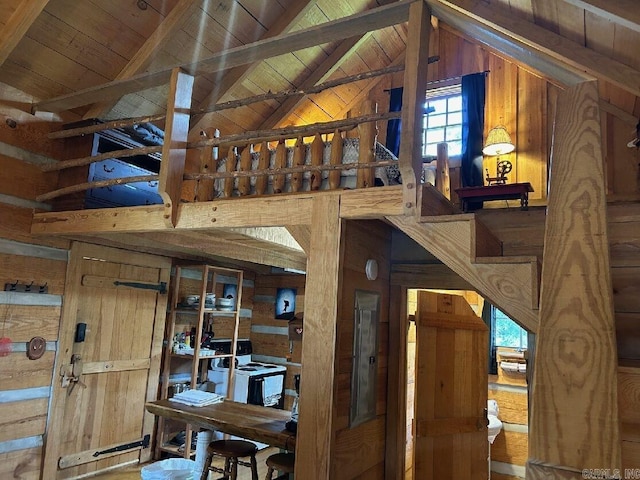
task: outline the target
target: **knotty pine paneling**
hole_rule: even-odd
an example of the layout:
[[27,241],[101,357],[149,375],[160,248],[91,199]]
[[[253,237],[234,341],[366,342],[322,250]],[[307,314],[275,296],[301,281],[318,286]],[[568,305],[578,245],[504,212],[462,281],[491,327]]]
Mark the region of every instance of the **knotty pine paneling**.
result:
[[47,284],[49,294],[62,294],[64,291],[64,285],[67,263],[68,262],[20,255],[0,254],[0,285],[8,282],[15,283],[16,279],[23,283],[29,283],[33,281],[35,285],[42,285]]
[[35,447],[22,450],[19,450],[0,454],[0,478],[7,478],[25,480],[39,480],[42,460],[42,447]]
[[15,390],[27,388],[48,386],[52,383],[52,378],[55,352],[50,351],[46,351],[40,359],[34,360],[28,360],[24,352],[15,352],[0,358],[0,391],[11,390]]
[[0,305],[0,310],[4,313],[2,321],[3,334],[12,339],[13,342],[28,342],[33,336],[37,335],[42,337],[48,341],[56,341],[58,337],[61,307],[57,306],[6,305]]
[[514,465],[524,466],[528,458],[528,434],[524,433],[506,430],[504,428],[497,436],[491,447],[490,455],[492,460]]
[[[261,333],[260,329],[279,328],[288,327],[288,321],[275,318],[275,300],[278,288],[296,288],[296,314],[304,313],[304,287],[306,279],[305,275],[287,274],[282,275],[256,275],[255,282],[255,294],[253,306],[250,338],[252,342],[253,354],[278,357],[281,363],[287,366],[287,370],[285,378],[285,390],[294,391],[294,375],[301,373],[300,364],[302,360],[301,355],[302,342],[298,341],[290,342],[288,336],[272,333]],[[285,393],[284,409],[290,409],[293,402],[293,396]]]
[[46,425],[49,397],[28,400],[4,403],[0,403],[0,442],[17,439],[35,436],[44,434]]

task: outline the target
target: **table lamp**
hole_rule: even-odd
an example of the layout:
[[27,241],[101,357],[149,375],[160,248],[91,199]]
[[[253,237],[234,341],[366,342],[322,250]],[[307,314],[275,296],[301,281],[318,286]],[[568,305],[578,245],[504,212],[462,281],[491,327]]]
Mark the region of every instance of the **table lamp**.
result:
[[[504,126],[496,126],[489,131],[484,147],[482,151],[484,155],[491,156],[498,156],[510,153],[515,150],[515,146],[512,142],[511,137]],[[510,172],[512,168],[512,164],[507,160],[501,162],[498,157],[496,177],[490,177],[489,173],[487,168],[486,176],[487,184],[490,185],[493,183],[502,184],[506,184],[506,174]]]

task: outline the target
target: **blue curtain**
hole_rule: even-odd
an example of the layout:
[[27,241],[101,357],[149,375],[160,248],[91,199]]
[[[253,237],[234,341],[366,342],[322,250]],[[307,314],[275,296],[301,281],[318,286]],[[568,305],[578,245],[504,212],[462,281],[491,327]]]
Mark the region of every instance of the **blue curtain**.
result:
[[488,358],[488,373],[495,375],[497,374],[497,349],[495,345],[495,316],[493,313],[493,305],[485,299],[482,312],[482,319],[489,329],[488,340],[489,355]]
[[[462,149],[461,168],[462,186],[483,186],[483,180],[482,154],[483,142],[485,97],[485,72],[462,76],[461,84],[462,96]],[[475,208],[482,208],[481,203]]]
[[[390,119],[387,124],[386,144],[385,146],[397,157],[399,154],[401,125],[401,119]],[[403,88],[401,87],[390,89],[390,102],[389,111],[394,112],[401,111],[402,105]]]

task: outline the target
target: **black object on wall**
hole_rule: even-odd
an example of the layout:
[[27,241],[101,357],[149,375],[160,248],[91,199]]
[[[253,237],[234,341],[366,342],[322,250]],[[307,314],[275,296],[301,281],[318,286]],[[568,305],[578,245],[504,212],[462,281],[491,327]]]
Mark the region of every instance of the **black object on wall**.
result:
[[[483,156],[482,152],[483,142],[485,99],[485,82],[486,72],[482,72],[463,76],[461,81],[462,101],[462,143],[461,176],[463,187],[483,185],[483,168],[482,164]],[[480,206],[476,208],[481,208],[482,202]]]

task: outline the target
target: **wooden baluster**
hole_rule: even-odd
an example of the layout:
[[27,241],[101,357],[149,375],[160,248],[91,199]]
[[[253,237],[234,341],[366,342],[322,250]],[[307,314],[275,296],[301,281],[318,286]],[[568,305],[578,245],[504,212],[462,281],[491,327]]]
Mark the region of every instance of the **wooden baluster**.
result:
[[448,147],[448,143],[437,143],[436,180],[436,187],[447,199],[451,199],[449,166]]
[[[276,149],[275,168],[284,168],[286,165],[286,159],[287,153],[285,144],[284,140],[280,140]],[[274,193],[281,193],[284,191],[285,179],[285,174],[278,174],[274,175],[273,182],[273,189]]]
[[[375,155],[375,145],[377,134],[377,127],[375,122],[369,122],[358,125],[359,143],[359,163],[370,163],[374,161]],[[357,188],[366,188],[374,186],[375,182],[375,173],[373,168],[362,168],[357,170]],[[376,113],[377,108],[377,104],[369,99],[363,102],[360,113],[362,115]]]
[[[293,166],[299,166],[304,165],[305,161],[305,148],[302,137],[298,137],[296,144],[294,148],[293,159]],[[303,173],[301,172],[291,174],[291,192],[299,192],[302,188],[302,183]]]
[[[200,149],[200,173],[213,173],[217,171],[218,147],[207,146]],[[212,179],[200,179],[195,182],[194,193],[194,201],[209,201],[215,199],[215,181]],[[219,137],[220,133],[218,129],[212,127],[201,130],[200,136],[204,139]]]
[[[237,148],[232,146],[229,149],[226,162],[226,172],[231,172],[235,171],[236,159]],[[224,186],[223,197],[231,197],[233,193],[234,181],[234,177],[224,178]]]
[[[342,163],[343,149],[343,140],[340,130],[335,130],[331,146],[330,165],[338,165]],[[338,189],[340,186],[340,179],[341,175],[339,170],[329,171],[329,189]]]
[[[319,166],[323,164],[324,143],[320,134],[317,133],[312,143],[311,148],[311,163],[315,166]],[[319,190],[321,186],[322,182],[322,171],[318,170],[314,170],[311,174],[310,185],[310,190]]]
[[[270,151],[267,142],[262,142],[260,148],[258,168],[259,170],[263,170],[269,168],[270,156]],[[256,178],[255,185],[255,192],[257,195],[261,195],[265,194],[269,176],[267,175],[261,175]]]
[[[251,171],[252,158],[251,156],[253,151],[252,145],[247,145],[242,152],[240,159],[240,162],[238,166],[238,171]],[[250,177],[239,177],[238,182],[238,191],[241,196],[249,195],[251,190]]]

